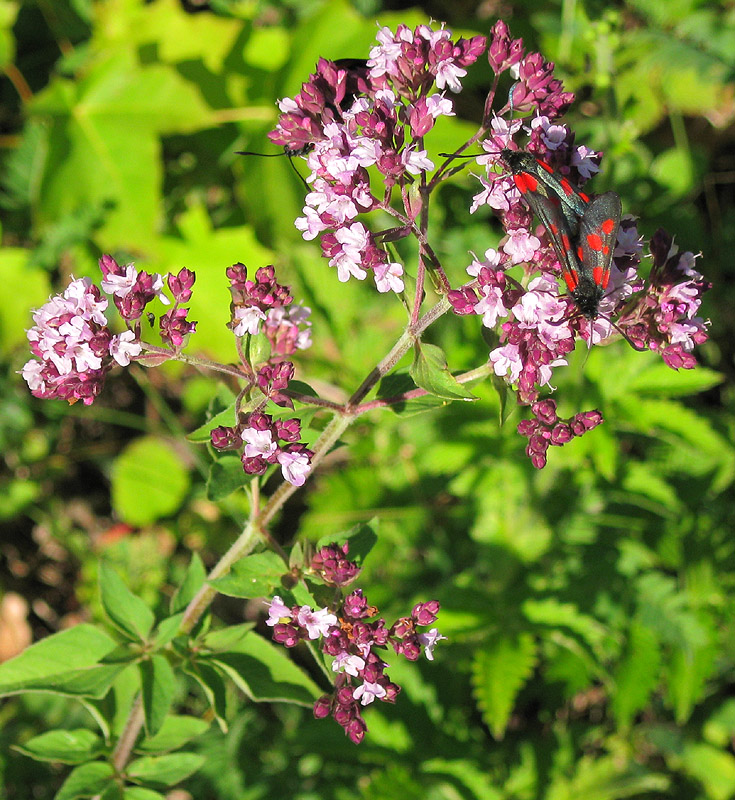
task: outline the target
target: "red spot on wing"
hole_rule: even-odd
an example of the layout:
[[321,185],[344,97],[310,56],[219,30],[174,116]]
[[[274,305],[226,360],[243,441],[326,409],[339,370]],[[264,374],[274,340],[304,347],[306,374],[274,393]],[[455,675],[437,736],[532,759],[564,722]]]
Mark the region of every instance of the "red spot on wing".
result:
[[563,234],[561,238],[561,242],[563,249],[565,253],[569,251],[571,248],[570,240],[566,234]]
[[578,196],[586,203],[590,203],[590,197],[584,193],[582,192],[578,192]]
[[602,287],[603,289],[607,289],[610,277],[610,272],[608,269],[603,276],[602,283]]
[[571,269],[564,270],[564,280],[570,293],[572,293],[577,287],[579,282],[578,277],[576,271]]
[[554,174],[554,169],[547,164],[542,161],[537,159],[536,161],[539,166],[543,169],[550,174]]
[[522,172],[514,176],[514,181],[517,187],[522,194],[529,192],[536,192],[538,185],[538,181],[534,176],[526,172]]
[[602,223],[601,227],[604,234],[609,235],[611,234],[615,226],[615,222],[612,218],[608,218]]
[[597,266],[592,269],[592,275],[595,285],[600,286],[603,282],[603,271],[601,267]]
[[599,252],[603,250],[603,242],[601,238],[598,234],[588,234],[586,238],[589,246],[593,251]]
[[568,197],[574,194],[574,190],[567,178],[563,178],[560,180],[560,184],[564,192]]

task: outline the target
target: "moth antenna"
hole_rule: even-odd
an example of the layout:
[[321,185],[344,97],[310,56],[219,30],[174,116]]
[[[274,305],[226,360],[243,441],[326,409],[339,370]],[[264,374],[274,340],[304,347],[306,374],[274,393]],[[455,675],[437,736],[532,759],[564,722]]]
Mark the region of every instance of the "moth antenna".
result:
[[252,155],[264,157],[278,157],[282,156],[287,155],[287,151],[283,151],[276,153],[262,153],[254,151],[235,151],[236,154],[245,155]]
[[475,158],[482,154],[459,154],[453,153],[439,152],[437,156],[448,158]]
[[247,155],[252,155],[264,157],[277,157],[286,156],[292,169],[303,184],[308,193],[312,189],[296,168],[293,159],[297,155],[303,154],[304,150],[292,151],[285,147],[281,152],[275,153],[262,153],[254,151],[235,151],[236,154]]

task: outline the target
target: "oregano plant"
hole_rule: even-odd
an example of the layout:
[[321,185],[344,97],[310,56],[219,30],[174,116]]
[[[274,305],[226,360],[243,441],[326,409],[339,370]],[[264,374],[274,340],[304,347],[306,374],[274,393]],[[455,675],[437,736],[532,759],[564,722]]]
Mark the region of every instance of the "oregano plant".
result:
[[[376,522],[326,533],[314,546],[297,539],[288,551],[272,537],[272,526],[288,499],[305,486],[346,430],[366,413],[436,398],[441,402],[473,403],[472,385],[493,379],[501,392],[515,396],[523,417],[517,428],[535,468],[545,467],[552,447],[571,446],[603,422],[605,408],[581,408],[566,419],[558,415],[552,380],[577,345],[596,348],[622,336],[638,351],[653,350],[673,369],[694,367],[693,348],[707,338],[707,322],[697,315],[702,295],[709,287],[690,252],[679,252],[671,235],[659,229],[645,242],[632,213],[613,213],[614,228],[598,212],[619,206],[608,200],[589,215],[583,201],[565,202],[564,193],[589,199],[585,183],[599,171],[603,155],[575,142],[575,133],[560,120],[573,101],[541,54],[527,51],[500,20],[487,37],[455,38],[444,26],[382,28],[366,60],[321,61],[295,97],[279,101],[281,115],[269,138],[306,169],[306,197],[296,227],[307,241],[318,241],[335,294],[346,281],[370,281],[388,304],[405,308],[405,328],[378,364],[365,364],[362,383],[342,388],[346,402],[318,394],[306,375],[293,379],[300,355],[321,332],[271,264],[223,265],[222,280],[229,282],[232,362],[219,363],[194,354],[196,326],[187,306],[196,290],[196,272],[187,268],[163,277],[103,255],[99,284],[82,277],[35,312],[28,336],[33,356],[21,371],[34,397],[91,405],[101,393],[109,370],[136,362],[152,369],[172,360],[219,375],[238,391],[190,439],[205,443],[211,458],[210,495],[248,492],[250,518],[209,573],[195,552],[183,581],[164,612],[156,614],[111,566],[102,563],[98,580],[107,627],[84,623],[48,637],[0,667],[0,693],[51,692],[78,699],[95,719],[97,734],[87,729],[48,731],[21,744],[23,754],[71,767],[56,800],[90,797],[152,800],[202,767],[203,757],[186,746],[207,727],[207,721],[184,713],[178,688],[183,680],[197,686],[222,730],[227,730],[226,692],[233,685],[254,700],[309,705],[324,725],[338,724],[357,746],[369,735],[370,708],[375,702],[400,703],[400,686],[391,678],[388,652],[411,661],[441,659],[446,642],[438,600],[427,595],[397,619],[386,619],[360,585],[361,569],[380,533]],[[498,248],[469,256],[465,271],[441,262],[441,230],[431,229],[429,209],[435,190],[462,167],[466,154],[477,159],[479,188],[466,212],[489,205],[505,233]],[[489,89],[478,131],[436,162],[429,157],[429,140],[439,117],[452,115],[468,66],[485,58]],[[477,334],[490,343],[487,359],[460,374],[426,334],[441,317],[456,321],[460,316],[477,315]],[[269,641],[249,623],[226,625],[211,612],[217,593],[259,602]],[[577,269],[600,291],[581,313],[567,275]],[[410,237],[415,242],[416,262],[402,263],[395,243]],[[518,150],[532,154],[528,173],[508,166]],[[295,648],[307,653],[312,670],[289,657]],[[411,353],[409,373],[396,381],[398,363]],[[524,639],[523,675],[530,669],[532,645]],[[536,169],[547,170],[554,180],[532,181]],[[152,308],[154,299],[168,306],[156,319]],[[122,325],[109,322],[114,308]],[[563,272],[571,295],[560,287]],[[394,224],[378,227],[387,214]]]

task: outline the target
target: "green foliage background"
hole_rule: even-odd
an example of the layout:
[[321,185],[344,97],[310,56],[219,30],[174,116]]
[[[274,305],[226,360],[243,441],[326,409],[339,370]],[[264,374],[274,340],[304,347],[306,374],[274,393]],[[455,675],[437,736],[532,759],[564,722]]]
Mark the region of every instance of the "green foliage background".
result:
[[[735,7],[730,3],[648,0],[615,3],[526,1],[502,4],[512,33],[557,63],[558,74],[579,98],[568,120],[582,142],[607,154],[594,191],[614,187],[648,236],[660,225],[674,232],[681,248],[704,253],[697,265],[715,285],[703,309],[713,332],[696,371],[674,373],[652,354],[638,354],[623,344],[576,353],[568,369],[556,372],[561,415],[598,406],[607,423],[552,455],[544,471],[532,470],[515,429],[518,411],[503,410],[492,385],[476,387],[477,404],[456,403],[415,415],[375,414],[360,421],[278,523],[275,536],[287,545],[297,536],[314,540],[377,515],[381,534],[364,572],[366,594],[389,618],[432,596],[440,600],[443,642],[433,664],[394,664],[390,676],[404,688],[396,707],[369,708],[369,735],[357,749],[331,721],[315,721],[307,707],[252,703],[230,688],[224,706],[231,733],[209,726],[189,747],[204,758],[202,770],[182,784],[195,798],[356,798],[536,800],[643,798],[725,800],[735,795],[733,670],[735,666],[733,333]],[[217,384],[180,368],[132,369],[110,381],[101,400],[89,409],[33,401],[16,373],[25,361],[29,313],[72,276],[97,276],[96,258],[105,251],[159,273],[187,266],[198,273],[192,316],[200,325],[190,346],[232,360],[225,267],[240,260],[253,269],[270,262],[314,314],[314,347],[298,362],[301,376],[352,391],[400,333],[404,315],[398,304],[355,282],[344,286],[291,224],[302,206],[303,188],[284,159],[242,159],[236,149],[270,150],[264,135],[276,121],[275,99],[295,94],[319,57],[364,57],[380,25],[446,20],[456,34],[486,33],[495,20],[490,3],[434,3],[399,11],[390,2],[213,0],[208,6],[163,0],[0,1],[0,221],[2,225],[0,343],[3,361],[0,430],[4,467],[0,489],[3,567],[0,588],[27,597],[35,636],[103,616],[96,587],[97,563],[103,555],[155,611],[167,604],[195,549],[211,564],[236,535],[247,510],[237,492],[215,502],[206,485],[207,453],[182,437],[202,423]],[[8,799],[52,798],[69,767],[38,764],[8,746],[53,728],[95,727],[80,704],[44,694],[9,698],[0,709],[0,775]],[[473,179],[459,176],[432,207],[434,239],[449,276],[461,282],[470,249],[482,254],[500,235],[485,218],[466,214]],[[452,148],[475,129],[491,77],[483,58],[470,71],[457,113],[430,142],[435,152]],[[430,332],[455,369],[472,368],[488,355],[476,319],[451,318]],[[257,618],[258,608],[223,599],[215,612],[228,623]],[[203,697],[182,682],[176,706],[209,721]]]

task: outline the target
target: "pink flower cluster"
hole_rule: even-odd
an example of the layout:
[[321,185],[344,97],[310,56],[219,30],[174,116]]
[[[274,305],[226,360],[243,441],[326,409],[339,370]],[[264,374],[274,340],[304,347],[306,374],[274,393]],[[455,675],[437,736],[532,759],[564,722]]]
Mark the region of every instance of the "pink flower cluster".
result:
[[53,297],[43,306],[33,313],[34,326],[27,331],[32,353],[37,359],[28,360],[21,372],[34,396],[45,399],[54,398],[67,400],[71,405],[81,399],[85,405],[91,404],[101,391],[106,375],[115,364],[126,366],[141,353],[141,346],[131,330],[114,335],[107,324],[105,312],[109,302],[89,278],[72,280],[62,295]]
[[259,412],[255,412],[248,414],[243,414],[237,426],[219,426],[210,431],[211,444],[218,450],[234,450],[241,451],[241,461],[246,474],[262,475],[270,465],[279,464],[284,479],[295,486],[303,485],[310,471],[313,452],[298,440],[301,432],[299,419],[275,420],[269,415]]
[[[115,363],[123,366],[140,357],[143,349],[140,339],[140,321],[148,305],[157,297],[166,305],[170,303],[163,293],[164,280],[161,275],[137,270],[133,264],[119,265],[111,255],[103,255],[98,262],[102,273],[101,288],[111,296],[118,311],[129,327],[125,332],[113,335],[107,324],[106,313],[109,301],[89,278],[73,280],[62,295],[52,297],[43,307],[33,313],[34,325],[27,333],[33,353],[39,360],[28,361],[21,372],[35,397],[42,398],[60,398],[72,403],[81,400],[88,406],[100,394],[106,375]],[[195,274],[184,267],[177,275],[168,275],[168,286],[174,297],[174,306],[160,317],[160,330],[163,340],[176,350],[183,344],[185,337],[195,329],[196,323],[187,320],[188,309],[180,307],[180,303],[189,301]]]
[[291,355],[298,349],[306,349],[311,345],[310,320],[310,309],[293,303],[289,288],[278,283],[275,278],[275,269],[271,264],[256,271],[254,280],[248,278],[247,267],[240,262],[227,269],[226,274],[230,281],[231,303],[231,319],[229,326],[237,336],[256,335],[262,330],[270,342],[273,353],[280,356]]
[[[374,701],[393,702],[401,689],[387,677],[386,670],[388,666],[379,653],[390,643],[396,653],[412,661],[418,658],[422,649],[429,660],[433,660],[433,650],[438,641],[445,639],[435,628],[424,633],[417,630],[417,626],[427,626],[436,621],[440,603],[434,600],[416,605],[409,616],[401,618],[388,629],[383,618],[376,618],[379,610],[369,604],[359,588],[348,595],[334,613],[327,608],[315,610],[306,605],[287,606],[278,595],[269,603],[269,616],[266,624],[273,628],[273,640],[291,648],[300,641],[321,639],[321,651],[332,658],[332,669],[336,674],[334,692],[319,698],[314,705],[314,716],[321,718],[331,715],[344,729],[349,738],[357,745],[368,731],[360,709]],[[325,565],[331,561],[333,566],[340,563],[333,575],[338,579],[332,585],[343,585],[353,579],[359,571],[356,565],[347,568],[344,557],[348,547],[334,544],[322,548],[319,555],[312,563],[312,570],[325,573]]]
[[[536,53],[526,54],[521,39],[511,39],[506,25],[500,21],[493,29],[489,49],[490,66],[499,74],[508,68],[517,80],[512,89],[512,107],[507,103],[503,112],[508,117],[487,115],[488,137],[481,143],[486,153],[476,160],[488,170],[481,179],[482,191],[473,198],[471,211],[488,204],[498,216],[506,233],[499,250],[487,250],[484,261],[474,261],[467,271],[475,280],[448,294],[456,314],[479,314],[488,328],[500,328],[500,346],[491,351],[490,359],[495,373],[517,388],[519,403],[536,405],[542,388],[550,385],[553,368],[567,364],[565,356],[573,349],[578,334],[594,345],[618,331],[636,348],[660,351],[666,363],[675,368],[693,366],[692,348],[706,339],[706,322],[697,316],[702,295],[710,286],[693,267],[694,257],[690,252],[679,256],[671,247],[671,237],[660,231],[652,240],[653,268],[645,282],[637,273],[643,245],[634,220],[624,216],[620,226],[607,291],[599,306],[599,315],[592,321],[578,313],[571,298],[560,292],[558,278],[561,268],[545,227],[534,225],[532,214],[501,158],[501,150],[519,148],[513,138],[523,129],[528,138],[522,149],[532,152],[578,189],[599,170],[601,154],[575,144],[573,131],[556,120],[574,99],[553,76],[553,66]],[[532,424],[521,423],[530,439],[529,454],[537,465],[545,463],[545,449],[567,437],[558,420],[550,426],[538,419]],[[523,265],[526,280],[521,284],[504,273],[513,265]],[[520,110],[535,112],[526,127],[512,115]]]
[[[310,191],[302,215],[295,224],[307,241],[320,236],[322,251],[342,283],[352,278],[364,280],[371,272],[379,292],[401,292],[404,288],[402,264],[392,262],[376,238],[356,216],[380,208],[389,208],[392,188],[405,186],[434,166],[422,145],[423,136],[432,129],[438,116],[454,114],[451,102],[441,94],[429,94],[433,85],[459,92],[468,65],[474,62],[485,46],[484,36],[453,42],[449,30],[435,31],[424,25],[412,30],[401,24],[395,34],[386,28],[381,29],[366,66],[359,61],[341,69],[340,62],[318,62],[317,71],[295,99],[282,101],[278,127],[270,134],[271,140],[302,153],[307,142],[311,145],[308,157]],[[386,196],[380,200],[371,193],[369,169],[377,170],[386,188]],[[412,221],[417,212],[404,197],[408,222]]]
[[651,238],[650,247],[653,264],[638,302],[617,321],[618,325],[635,344],[659,353],[667,365],[675,369],[683,368],[690,369],[697,365],[692,352],[695,346],[706,341],[708,321],[698,316],[703,294],[712,287],[694,267],[696,256],[690,252],[680,253],[673,241],[673,237],[660,228]]

